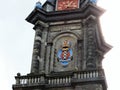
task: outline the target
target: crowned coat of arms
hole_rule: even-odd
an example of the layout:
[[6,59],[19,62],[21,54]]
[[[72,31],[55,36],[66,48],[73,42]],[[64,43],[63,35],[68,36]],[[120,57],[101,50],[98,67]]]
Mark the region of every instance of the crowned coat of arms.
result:
[[73,53],[72,49],[71,48],[71,42],[67,40],[65,40],[62,45],[62,48],[58,50],[57,55],[58,60],[63,66],[67,66],[72,59]]

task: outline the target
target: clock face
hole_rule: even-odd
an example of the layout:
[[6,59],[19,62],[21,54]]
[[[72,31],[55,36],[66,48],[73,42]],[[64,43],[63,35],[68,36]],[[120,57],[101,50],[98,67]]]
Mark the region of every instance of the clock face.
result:
[[79,0],[58,0],[57,3],[57,7],[55,8],[59,11],[60,10],[68,10],[75,9],[79,7]]

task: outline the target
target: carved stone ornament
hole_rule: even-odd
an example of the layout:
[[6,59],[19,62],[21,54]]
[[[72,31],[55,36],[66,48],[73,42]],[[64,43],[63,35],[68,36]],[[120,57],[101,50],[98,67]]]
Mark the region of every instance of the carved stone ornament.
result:
[[70,63],[68,62],[72,60],[73,52],[71,48],[70,49],[71,43],[71,42],[67,40],[65,40],[62,45],[62,48],[58,50],[57,55],[58,61],[64,66],[66,66]]
[[87,68],[91,69],[92,67],[92,69],[95,68],[96,68],[96,60],[95,62],[96,56],[96,42],[95,29],[95,21],[93,19],[89,18],[87,21],[86,25],[87,24],[86,28],[87,26],[87,33],[86,31],[87,41],[87,59],[86,64]]

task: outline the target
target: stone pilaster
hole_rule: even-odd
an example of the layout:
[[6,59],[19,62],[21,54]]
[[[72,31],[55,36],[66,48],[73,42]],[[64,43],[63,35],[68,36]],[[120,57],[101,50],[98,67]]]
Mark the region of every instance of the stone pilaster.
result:
[[38,25],[37,25],[34,27],[35,31],[35,35],[34,44],[33,51],[32,62],[31,69],[31,73],[39,73],[40,57],[41,47],[41,41],[42,31],[42,27]]
[[49,67],[51,56],[51,51],[52,43],[47,43],[47,47],[46,56],[46,64],[45,69],[47,74],[48,74],[50,70],[50,65]]
[[46,26],[44,26],[42,34],[41,46],[41,50],[40,57],[41,55],[40,60],[40,67],[39,65],[40,73],[42,73],[42,75],[45,71],[45,64],[46,60],[45,62],[46,58],[46,53],[47,41],[48,31],[48,27]]
[[41,21],[37,21],[39,22],[36,22],[34,29],[35,29],[35,35],[34,46],[33,51],[32,62],[31,69],[31,73],[43,73],[45,69],[45,61],[46,47],[47,43],[46,40],[47,40],[48,26],[47,24]]
[[83,41],[82,40],[78,40],[77,43],[78,44],[77,47],[78,51],[77,55],[78,53],[77,58],[78,58],[77,62],[78,70],[82,70],[82,64],[81,66],[82,60],[82,58],[83,54],[82,56],[83,52],[83,47],[82,49],[83,45]]
[[86,65],[87,69],[93,69],[94,68],[95,70],[96,66],[96,47],[97,49],[96,42],[96,36],[95,31],[96,33],[96,26],[95,28],[96,24],[94,18],[91,16],[90,16],[87,21],[86,26],[87,27],[86,32],[86,36],[87,40],[85,41],[87,42],[86,46],[87,44],[86,49],[86,56],[87,54],[86,61]]

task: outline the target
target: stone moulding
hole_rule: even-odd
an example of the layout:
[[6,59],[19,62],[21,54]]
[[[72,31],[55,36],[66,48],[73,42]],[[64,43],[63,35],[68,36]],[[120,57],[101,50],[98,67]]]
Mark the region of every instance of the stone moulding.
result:
[[51,22],[57,21],[70,20],[74,20],[86,18],[88,16],[92,14],[96,16],[97,17],[101,16],[105,11],[105,10],[97,6],[91,5],[93,4],[90,4],[86,5],[86,7],[80,9],[65,11],[59,11],[51,12],[47,12],[42,9],[36,9],[36,7],[26,19],[27,21],[33,24],[35,24],[38,20],[42,20],[44,22],[49,22],[53,21]]

